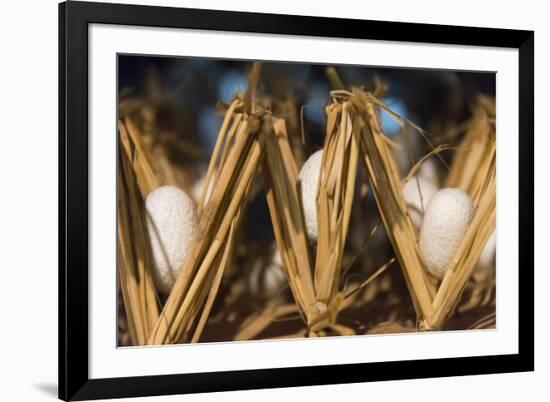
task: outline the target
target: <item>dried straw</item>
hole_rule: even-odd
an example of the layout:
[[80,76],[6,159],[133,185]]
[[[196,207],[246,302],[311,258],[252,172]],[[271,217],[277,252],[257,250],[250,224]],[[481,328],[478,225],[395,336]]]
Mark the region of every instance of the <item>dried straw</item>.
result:
[[297,186],[298,170],[294,160],[283,120],[271,117],[271,124],[265,124],[263,133],[265,137],[266,151],[266,158],[262,167],[266,191],[266,195],[272,221],[275,237],[278,247],[294,298],[307,325],[313,321],[319,314],[315,296],[311,265],[303,215]]
[[[152,279],[152,268],[148,234],[146,229],[143,196],[155,184],[155,177],[143,153],[143,149],[136,145],[133,137],[127,136],[124,124],[119,123],[119,165],[117,185],[118,199],[117,218],[119,270],[120,287],[128,320],[130,335],[134,345],[144,345],[158,318],[159,312],[156,293]],[[141,186],[136,172],[142,172]]]
[[[362,90],[354,89],[350,95],[350,100],[362,118],[364,125],[356,137],[365,160],[368,174],[382,218],[406,279],[413,302],[424,327],[428,329],[440,328],[443,323],[456,306],[486,242],[494,230],[496,211],[496,146],[494,132],[494,105],[486,98],[480,100],[470,128],[459,148],[447,180],[446,184],[464,189],[472,196],[476,210],[473,220],[436,294],[434,282],[428,275],[418,251],[416,234],[409,218],[401,191],[401,182],[397,173],[397,168],[379,125],[376,107],[380,107],[381,102]],[[408,123],[394,113],[392,115],[403,123]],[[447,147],[434,148],[433,153],[437,153]]]
[[487,241],[496,227],[496,135],[494,122],[495,110],[494,101],[485,97],[480,97],[477,102],[471,125],[459,147],[452,164],[446,183],[450,186],[455,186],[467,191],[472,198],[476,209],[473,220],[441,284],[437,295],[433,303],[434,316],[428,325],[435,328],[440,327],[444,321],[455,308],[464,289],[475,268],[479,258]]
[[[273,129],[269,126],[265,129],[267,156],[263,171],[267,190],[267,197],[276,239],[288,277],[291,290],[311,336],[328,327],[338,332],[349,334],[352,330],[336,323],[336,317],[342,306],[343,297],[339,291],[342,261],[354,194],[358,155],[358,149],[353,138],[354,126],[351,122],[357,117],[350,113],[350,105],[335,103],[327,107],[327,126],[317,199],[319,234],[317,241],[315,269],[311,270],[311,262],[307,240],[305,234],[303,213],[299,198],[298,173],[285,128],[284,121],[273,118]],[[256,332],[247,330],[246,334]]]
[[344,246],[348,231],[354,193],[357,168],[358,154],[357,145],[353,138],[357,125],[352,122],[358,118],[351,113],[350,103],[333,103],[327,107],[327,126],[321,170],[317,205],[319,232],[317,243],[317,252],[315,270],[315,284],[317,301],[321,311],[325,311],[333,298],[338,292],[340,283],[342,259],[344,252]]
[[375,107],[368,94],[358,89],[354,89],[350,97],[350,101],[356,109],[361,118],[361,128],[357,130],[355,137],[364,160],[369,178],[382,220],[401,266],[418,316],[427,319],[431,319],[432,309],[431,304],[436,290],[424,267],[417,248],[416,233],[407,212],[407,208],[401,192],[401,180],[398,174],[398,168],[380,127]]
[[[234,101],[228,110],[218,136],[218,141],[208,169],[207,177],[200,199],[200,219],[196,236],[174,286],[165,304],[160,317],[148,341],[149,345],[180,342],[189,339],[194,342],[198,341],[205,324],[220,284],[222,275],[229,263],[235,239],[235,232],[243,213],[254,174],[257,170],[263,155],[263,138],[258,135],[263,109],[248,115],[246,110],[236,113],[241,104],[246,108],[251,103],[246,98],[243,102]],[[253,91],[249,88],[258,81],[259,65],[254,64],[247,95],[252,96]],[[204,193],[212,187],[212,193],[207,200]],[[197,317],[202,309],[202,316]]]

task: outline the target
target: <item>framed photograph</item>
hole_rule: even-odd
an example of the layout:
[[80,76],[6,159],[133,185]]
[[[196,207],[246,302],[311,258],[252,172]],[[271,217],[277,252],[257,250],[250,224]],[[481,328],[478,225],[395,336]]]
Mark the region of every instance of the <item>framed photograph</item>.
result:
[[534,370],[533,154],[534,150],[534,32],[526,31],[68,1],[59,5],[59,396],[64,401],[526,371]]

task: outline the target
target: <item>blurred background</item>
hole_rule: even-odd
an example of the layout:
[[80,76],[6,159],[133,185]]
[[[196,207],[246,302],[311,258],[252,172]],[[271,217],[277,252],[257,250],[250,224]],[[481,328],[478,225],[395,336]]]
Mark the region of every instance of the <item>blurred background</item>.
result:
[[[177,133],[203,148],[205,161],[213,147],[222,116],[215,108],[218,101],[229,103],[235,95],[245,90],[251,62],[215,59],[119,55],[118,66],[118,83],[120,96],[156,96],[162,96],[169,106],[177,110],[180,116],[173,124]],[[334,65],[346,86],[372,87],[374,78],[378,76],[388,87],[382,100],[396,112],[418,124],[436,137],[469,117],[469,108],[479,93],[495,96],[495,77],[494,73],[372,67],[341,65]],[[325,72],[327,65],[273,62],[263,63],[261,78],[257,92],[260,97],[267,94],[274,113],[280,112],[287,113],[289,108],[294,107],[297,115],[303,110],[303,124],[312,148],[320,148],[322,144],[325,117],[324,108],[329,102],[330,85]],[[397,134],[401,127],[391,119],[382,117],[383,130],[387,135]]]

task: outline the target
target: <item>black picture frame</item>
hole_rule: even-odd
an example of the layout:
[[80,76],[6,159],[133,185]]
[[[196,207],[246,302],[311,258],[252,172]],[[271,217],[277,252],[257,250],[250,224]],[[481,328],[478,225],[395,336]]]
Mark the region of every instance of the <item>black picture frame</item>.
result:
[[[71,1],[59,4],[59,398],[66,400],[79,400],[176,394],[232,390],[436,377],[528,371],[534,370],[534,79],[534,32],[528,31],[313,17],[235,12],[134,5],[125,5]],[[88,199],[88,27],[91,23],[298,35],[513,48],[519,51],[519,267],[519,341],[517,354],[477,357],[469,357],[288,368],[99,379],[89,379],[88,320],[89,205]]]

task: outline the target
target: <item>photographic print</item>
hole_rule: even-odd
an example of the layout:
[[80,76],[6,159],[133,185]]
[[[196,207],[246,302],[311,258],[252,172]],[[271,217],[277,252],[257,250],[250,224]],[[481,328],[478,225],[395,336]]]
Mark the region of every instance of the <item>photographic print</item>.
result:
[[65,400],[115,398],[518,372],[534,370],[533,254],[534,188],[534,31],[367,20],[73,1],[59,4],[59,397]]
[[367,66],[118,54],[118,148],[117,181],[118,289],[117,346],[128,346],[374,335],[434,331],[469,331],[496,328],[496,180],[495,73],[487,72],[417,69]]

